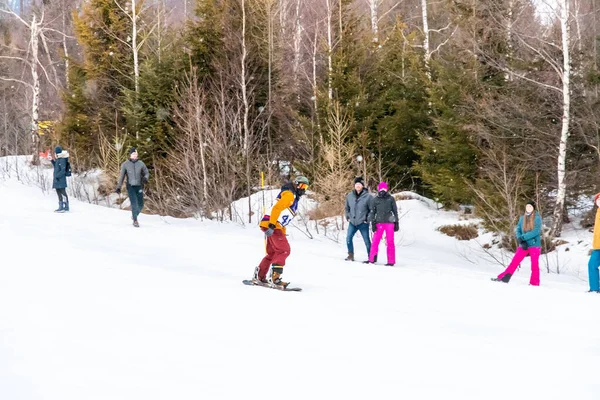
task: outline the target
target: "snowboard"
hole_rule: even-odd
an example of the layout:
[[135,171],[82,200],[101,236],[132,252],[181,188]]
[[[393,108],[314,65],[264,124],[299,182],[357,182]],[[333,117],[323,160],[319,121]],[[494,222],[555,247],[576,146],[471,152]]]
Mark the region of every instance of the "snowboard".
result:
[[251,280],[244,280],[242,281],[245,285],[254,286],[258,286],[277,290],[284,291],[298,291],[296,292],[302,291],[302,289],[297,287],[290,287],[284,288],[280,286],[276,285],[265,284],[259,283],[255,283]]

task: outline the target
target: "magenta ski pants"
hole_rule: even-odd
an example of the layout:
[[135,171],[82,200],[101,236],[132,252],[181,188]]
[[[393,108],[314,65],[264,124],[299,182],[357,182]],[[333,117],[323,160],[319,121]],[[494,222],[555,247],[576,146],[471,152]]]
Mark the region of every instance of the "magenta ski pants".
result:
[[394,223],[377,223],[376,226],[376,230],[373,236],[373,238],[369,258],[370,263],[374,262],[374,258],[378,253],[378,249],[379,245],[384,233],[386,237],[387,253],[387,260],[389,264],[395,264],[395,255],[394,232]]
[[540,278],[539,259],[541,252],[541,247],[532,247],[524,251],[521,247],[518,247],[514,257],[504,272],[501,273],[498,277],[498,279],[501,279],[507,274],[513,275],[515,272],[519,264],[523,261],[525,257],[529,254],[531,259],[531,271],[530,284],[533,286],[540,286]]

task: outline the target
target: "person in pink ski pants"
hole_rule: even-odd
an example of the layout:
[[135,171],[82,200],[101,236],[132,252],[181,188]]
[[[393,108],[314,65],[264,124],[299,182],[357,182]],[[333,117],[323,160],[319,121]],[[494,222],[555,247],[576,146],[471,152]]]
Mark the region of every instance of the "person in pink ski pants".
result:
[[518,246],[515,255],[510,263],[505,270],[495,278],[492,278],[493,281],[508,283],[515,272],[520,263],[529,255],[531,260],[531,268],[530,285],[535,286],[540,286],[540,279],[539,258],[541,253],[542,239],[542,228],[543,222],[539,213],[537,213],[535,202],[531,201],[526,203],[525,213],[520,218],[515,230],[515,234]]
[[371,224],[374,233],[368,262],[372,263],[376,262],[379,245],[384,233],[386,237],[387,253],[387,262],[386,266],[394,266],[396,261],[395,256],[394,232],[399,231],[399,224],[398,211],[395,199],[388,193],[388,184],[385,182],[380,182],[378,186],[378,195],[372,199],[368,220]]

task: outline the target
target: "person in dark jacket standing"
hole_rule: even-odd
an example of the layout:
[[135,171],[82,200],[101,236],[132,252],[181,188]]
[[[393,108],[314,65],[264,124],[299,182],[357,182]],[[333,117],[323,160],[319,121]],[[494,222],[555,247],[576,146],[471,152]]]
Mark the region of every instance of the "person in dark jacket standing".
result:
[[347,195],[345,205],[345,217],[349,224],[348,227],[346,242],[347,240],[348,257],[344,260],[349,261],[354,261],[354,253],[353,238],[359,230],[364,241],[367,251],[367,255],[370,255],[371,243],[369,232],[369,225],[367,221],[370,209],[372,196],[370,195],[365,187],[362,177],[359,177],[354,180],[354,190]]
[[373,198],[369,215],[368,220],[372,225],[372,229],[374,234],[368,262],[375,263],[378,252],[378,247],[382,238],[384,233],[386,234],[387,254],[387,262],[386,266],[395,266],[395,253],[394,232],[399,231],[399,224],[398,211],[395,199],[388,193],[388,186],[386,182],[380,182],[378,186],[378,193],[377,197]]
[[144,185],[149,181],[149,172],[146,166],[142,161],[138,159],[137,149],[133,148],[129,150],[130,156],[129,160],[122,164],[119,179],[117,185],[116,191],[119,195],[121,193],[121,189],[125,176],[127,176],[127,190],[131,205],[133,224],[135,227],[139,227],[138,216],[142,210],[144,205],[143,190]]
[[54,168],[53,175],[53,189],[55,189],[57,193],[59,201],[59,208],[55,212],[69,212],[69,201],[66,190],[67,186],[67,177],[72,175],[71,174],[69,159],[69,154],[67,151],[63,150],[61,146],[56,146],[55,151],[55,159],[53,159],[50,153],[48,156]]
[[541,251],[542,217],[535,211],[535,202],[531,201],[526,204],[525,213],[520,218],[515,230],[518,246],[515,255],[505,271],[492,280],[508,283],[519,265],[528,254],[531,259],[531,268],[530,285],[535,286],[540,286],[540,278],[539,259]]

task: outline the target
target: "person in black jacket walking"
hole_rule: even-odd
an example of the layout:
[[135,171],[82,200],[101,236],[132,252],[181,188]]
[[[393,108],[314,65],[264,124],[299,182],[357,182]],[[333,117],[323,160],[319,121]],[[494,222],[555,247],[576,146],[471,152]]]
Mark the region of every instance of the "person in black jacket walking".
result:
[[137,149],[133,148],[129,150],[130,156],[129,160],[122,164],[119,179],[117,184],[116,193],[121,194],[121,189],[125,176],[127,176],[127,190],[131,205],[133,224],[135,227],[139,227],[138,216],[143,208],[144,207],[143,188],[149,179],[149,172],[146,166],[142,161],[138,159]]
[[71,172],[69,160],[69,154],[67,151],[63,150],[61,146],[56,146],[55,151],[56,160],[52,158],[51,154],[47,155],[54,168],[53,175],[53,189],[55,189],[57,193],[59,201],[59,208],[55,212],[69,212],[69,201],[66,190],[67,186],[67,177],[71,176]]
[[346,242],[347,240],[348,257],[344,260],[349,261],[354,261],[354,254],[353,237],[359,230],[366,247],[367,255],[370,253],[371,243],[369,232],[369,226],[367,221],[372,197],[365,187],[362,177],[359,177],[354,180],[354,190],[347,195],[345,206],[345,217],[349,224],[348,227]]
[[369,263],[374,263],[377,257],[379,244],[385,231],[387,248],[387,266],[395,266],[395,253],[394,232],[399,231],[399,224],[398,211],[395,199],[388,193],[388,186],[386,182],[381,182],[378,186],[378,195],[372,200],[372,204],[368,219],[371,223],[374,234],[369,259]]

